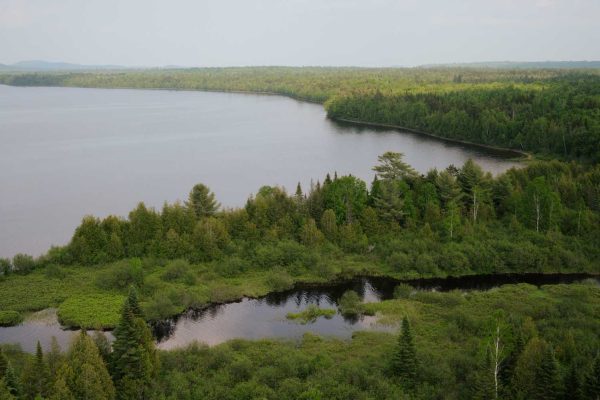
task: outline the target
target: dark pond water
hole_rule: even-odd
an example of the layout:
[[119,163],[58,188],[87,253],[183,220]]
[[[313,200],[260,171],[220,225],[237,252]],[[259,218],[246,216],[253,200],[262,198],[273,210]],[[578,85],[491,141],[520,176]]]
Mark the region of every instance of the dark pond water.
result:
[[[393,298],[394,289],[401,281],[388,278],[368,277],[323,285],[300,286],[285,292],[273,293],[258,299],[244,299],[238,302],[210,306],[202,310],[191,310],[175,319],[166,321],[153,328],[160,349],[170,349],[184,346],[196,341],[214,345],[236,338],[254,339],[269,338],[299,339],[304,333],[309,332],[324,336],[348,338],[357,330],[395,330],[395,327],[385,326],[377,323],[377,318],[372,316],[353,318],[344,317],[338,312],[332,319],[320,318],[313,322],[303,324],[286,319],[286,314],[301,312],[311,305],[337,310],[339,298],[348,290],[354,290],[364,302],[375,302]],[[527,283],[535,285],[568,284],[591,278],[600,285],[600,276],[592,276],[585,274],[555,274],[551,275],[533,274],[507,275],[486,275],[439,279],[426,279],[405,281],[417,290],[431,291],[472,290],[489,290],[504,284]],[[53,310],[45,310],[17,327],[0,328],[0,343],[18,343],[27,351],[34,351],[38,339],[46,349],[50,347],[51,337],[55,336],[62,347],[66,348],[72,337],[77,331],[62,330]]]
[[299,180],[306,189],[312,180],[322,179],[328,172],[351,173],[370,182],[377,156],[388,150],[404,152],[406,161],[422,172],[434,167],[444,168],[451,164],[460,165],[470,157],[495,174],[517,164],[489,152],[448,143],[415,134],[337,124],[327,119],[322,106],[276,96],[200,92],[102,89],[8,87],[0,85],[0,257],[9,257],[18,252],[41,254],[52,244],[65,244],[84,215],[126,215],[141,200],[154,207],[161,207],[164,201],[184,200],[193,185],[201,181],[211,187],[224,206],[240,206],[263,185],[280,185],[293,190]]

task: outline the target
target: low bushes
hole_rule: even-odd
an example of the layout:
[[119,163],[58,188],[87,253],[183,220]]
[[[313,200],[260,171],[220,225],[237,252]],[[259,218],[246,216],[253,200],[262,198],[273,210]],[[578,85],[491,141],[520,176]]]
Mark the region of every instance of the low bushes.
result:
[[70,327],[77,327],[93,329],[103,329],[112,328],[116,326],[119,320],[121,308],[124,301],[124,296],[112,294],[97,294],[93,295],[82,295],[70,297],[59,306],[58,313],[58,317],[61,324]]
[[19,312],[15,311],[7,310],[9,311],[0,311],[0,327],[4,327],[13,326],[17,325],[22,322],[23,319],[21,314]]

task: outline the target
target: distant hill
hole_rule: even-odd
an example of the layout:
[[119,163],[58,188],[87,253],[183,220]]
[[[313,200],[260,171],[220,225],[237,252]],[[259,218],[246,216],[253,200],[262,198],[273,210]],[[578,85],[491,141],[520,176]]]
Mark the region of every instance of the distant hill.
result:
[[12,64],[0,64],[0,70],[13,71],[71,71],[94,70],[104,70],[127,69],[127,67],[115,65],[86,65],[69,63],[59,62],[52,62],[40,60],[29,60],[27,61],[23,61]]
[[600,68],[600,61],[545,61],[523,62],[502,61],[498,62],[481,62],[461,63],[439,64],[430,64],[419,66],[421,68],[472,68],[510,69],[587,69]]

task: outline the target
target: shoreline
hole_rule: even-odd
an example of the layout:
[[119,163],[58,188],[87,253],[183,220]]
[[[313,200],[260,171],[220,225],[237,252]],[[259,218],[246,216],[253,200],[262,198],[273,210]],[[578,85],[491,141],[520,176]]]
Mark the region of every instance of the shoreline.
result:
[[[333,121],[361,126],[380,128],[387,128],[410,133],[421,135],[448,143],[457,144],[473,148],[478,148],[490,152],[494,152],[498,155],[503,156],[511,155],[506,159],[515,159],[521,161],[530,161],[534,158],[532,154],[521,150],[489,145],[458,139],[449,138],[415,129],[405,127],[391,124],[363,121],[355,119],[334,117],[327,115],[327,118]],[[68,88],[91,89],[101,89],[146,90],[169,91],[203,92],[214,93],[222,93],[245,94],[275,96],[285,97],[294,100],[323,106],[323,111],[326,111],[324,105],[326,100],[322,102],[295,95],[268,91],[253,90],[249,91],[241,90],[189,88],[165,88],[125,87],[115,86],[111,87],[91,86],[53,85],[48,86],[40,85],[13,85],[5,83],[0,83],[7,86],[27,88],[28,87],[53,87]]]

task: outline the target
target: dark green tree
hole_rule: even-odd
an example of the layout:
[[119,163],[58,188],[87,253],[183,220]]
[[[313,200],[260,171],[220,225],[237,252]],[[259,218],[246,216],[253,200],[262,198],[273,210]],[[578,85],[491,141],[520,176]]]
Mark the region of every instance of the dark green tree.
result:
[[115,398],[115,390],[111,379],[105,364],[93,340],[82,330],[80,335],[75,339],[70,348],[68,353],[66,362],[60,367],[56,377],[53,391],[54,395],[69,398],[69,394],[75,399],[98,400],[111,400]]
[[40,342],[38,340],[37,344],[35,357],[29,360],[25,366],[23,371],[22,378],[23,397],[26,399],[34,399],[38,396],[45,397],[49,394],[50,384],[50,376],[48,368],[44,359],[43,353]]
[[394,376],[398,377],[402,383],[408,387],[413,387],[416,382],[418,365],[415,347],[408,318],[406,316],[403,318],[401,332],[396,347],[392,356],[391,365],[391,370]]
[[220,204],[216,201],[214,193],[212,193],[208,187],[201,183],[194,186],[191,191],[186,206],[193,210],[197,218],[201,218],[213,215],[218,211]]
[[123,308],[121,318],[114,332],[115,339],[111,356],[111,371],[119,399],[144,399],[148,397],[158,368],[158,361],[151,333],[146,323],[142,317],[142,313],[137,298],[137,292],[134,287],[131,287]]

